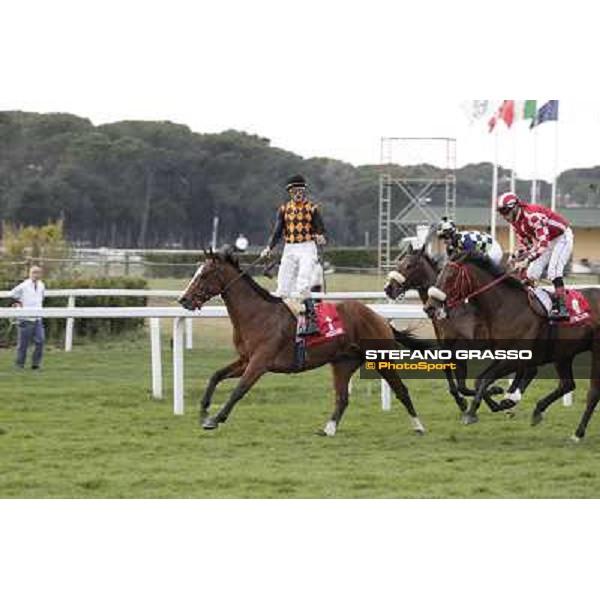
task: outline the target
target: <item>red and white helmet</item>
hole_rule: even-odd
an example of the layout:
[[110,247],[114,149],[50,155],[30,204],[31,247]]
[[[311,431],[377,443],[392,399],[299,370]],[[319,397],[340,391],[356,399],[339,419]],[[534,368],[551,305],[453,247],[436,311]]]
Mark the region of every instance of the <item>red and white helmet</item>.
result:
[[521,201],[515,193],[511,192],[507,192],[498,197],[496,206],[496,210],[502,214],[507,214],[517,207],[521,206]]

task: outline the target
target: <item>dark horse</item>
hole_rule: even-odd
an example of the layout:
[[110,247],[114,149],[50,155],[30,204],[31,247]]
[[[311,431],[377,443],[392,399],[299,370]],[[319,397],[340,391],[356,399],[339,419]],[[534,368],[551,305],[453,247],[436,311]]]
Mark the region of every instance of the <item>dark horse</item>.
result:
[[[215,372],[210,379],[200,405],[200,420],[204,429],[213,429],[225,422],[235,405],[266,372],[287,373],[298,372],[295,359],[296,319],[286,303],[258,285],[249,275],[240,270],[237,257],[229,250],[218,253],[205,253],[206,259],[178,300],[184,307],[191,310],[201,308],[204,303],[219,294],[223,299],[234,328],[233,339],[238,355],[237,360]],[[431,347],[406,333],[395,330],[380,316],[358,301],[346,301],[336,305],[345,328],[346,334],[308,348],[306,354],[306,363],[302,371],[314,369],[328,363],[332,364],[335,393],[335,408],[322,433],[334,436],[348,403],[348,385],[351,377],[365,360],[360,345],[361,340],[388,340],[395,344],[400,343],[412,349],[423,349]],[[413,430],[417,433],[424,433],[424,428],[415,410],[406,387],[397,374],[389,370],[380,372],[408,412]],[[228,400],[214,417],[208,416],[214,389],[223,379],[240,377],[239,382]]]
[[[435,285],[439,273],[441,260],[432,258],[423,248],[416,250],[409,248],[396,259],[395,270],[388,274],[388,280],[384,288],[386,295],[393,300],[402,298],[407,291],[412,289],[416,290],[424,306],[428,303],[428,289]],[[477,313],[476,307],[463,304],[452,314],[452,318],[438,319],[433,311],[430,316],[437,339],[446,347],[450,347],[459,340],[478,339],[486,339],[489,335],[487,327]],[[447,370],[446,375],[450,392],[463,413],[467,408],[466,402],[461,395],[472,397],[476,392],[466,387],[467,367],[465,361],[456,361],[456,371]],[[515,403],[519,401],[523,392],[535,376],[536,368],[525,370],[517,375],[507,391],[505,399]],[[492,387],[484,394],[484,399],[494,413],[504,407],[491,399],[492,394],[502,393],[502,388]]]
[[[591,373],[586,408],[573,439],[577,441],[583,438],[589,421],[600,398],[600,290],[589,288],[581,291],[589,303],[591,312],[591,323],[575,327],[563,326],[550,323],[545,313],[540,309],[524,284],[490,262],[486,257],[465,253],[457,256],[444,267],[437,280],[436,289],[427,302],[433,308],[439,307],[442,299],[450,310],[461,303],[472,302],[477,304],[477,309],[489,329],[490,341],[496,347],[510,348],[518,339],[519,348],[530,348],[534,350],[534,359],[536,364],[554,363],[559,377],[559,384],[555,390],[537,402],[532,417],[532,426],[542,422],[544,411],[559,398],[575,388],[572,370],[573,357],[583,352],[591,350]],[[517,360],[494,361],[478,378],[476,395],[466,415],[465,424],[477,421],[476,412],[480,404],[483,391],[495,380],[517,370],[520,366]]]

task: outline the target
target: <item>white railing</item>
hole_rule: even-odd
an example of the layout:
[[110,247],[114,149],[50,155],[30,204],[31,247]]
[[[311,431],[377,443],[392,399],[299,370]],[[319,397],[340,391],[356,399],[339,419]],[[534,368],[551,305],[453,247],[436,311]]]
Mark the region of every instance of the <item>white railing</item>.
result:
[[[181,291],[173,290],[120,289],[70,289],[46,290],[45,297],[67,297],[67,308],[75,308],[77,297],[144,297],[177,298],[181,295]],[[382,292],[348,292],[316,293],[312,295],[317,298],[322,298],[332,301],[350,299],[373,300],[387,300],[386,293]],[[64,351],[71,352],[73,345],[74,317],[68,317],[65,326],[65,334]],[[186,349],[193,349],[193,333],[191,321],[186,321]],[[0,291],[0,298],[10,298],[10,291]],[[418,298],[416,292],[408,292],[406,298]]]
[[[65,318],[69,319],[82,318],[148,318],[150,323],[152,386],[153,396],[159,399],[163,397],[162,359],[160,329],[160,318],[173,318],[173,410],[176,415],[184,414],[184,323],[197,318],[220,318],[229,317],[225,306],[204,306],[201,311],[190,312],[182,308],[172,307],[125,307],[45,308],[0,308],[0,318]],[[420,305],[381,304],[372,304],[368,307],[387,319],[425,319],[426,315]],[[387,384],[382,379],[381,394],[383,410],[389,410],[391,406],[391,398]]]
[[[70,289],[46,290],[45,297],[67,297],[67,308],[75,308],[77,297],[145,297],[178,298],[182,292],[175,290],[118,289]],[[313,293],[314,297],[331,301],[352,299],[363,300],[380,300],[390,302],[383,291],[367,291],[363,292],[341,292]],[[67,317],[65,328],[65,336],[64,351],[71,352],[73,345],[74,317]],[[186,349],[193,349],[193,331],[191,321],[187,321],[185,326],[186,336]],[[418,298],[418,294],[411,290],[406,293],[404,298],[408,300],[414,300]],[[573,285],[568,287],[575,289],[594,287],[600,289],[600,285]],[[10,291],[0,291],[0,298],[10,298]],[[549,286],[543,289],[551,289]]]

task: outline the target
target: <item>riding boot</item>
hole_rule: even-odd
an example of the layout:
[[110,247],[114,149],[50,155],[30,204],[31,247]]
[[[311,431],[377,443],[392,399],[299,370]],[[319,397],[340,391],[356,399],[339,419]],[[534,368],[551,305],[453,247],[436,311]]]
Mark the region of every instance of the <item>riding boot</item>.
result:
[[564,288],[557,288],[556,291],[555,302],[550,314],[550,319],[558,321],[567,320],[570,318],[566,305],[565,296],[565,292]]
[[305,317],[305,322],[304,329],[298,334],[301,336],[308,336],[313,335],[319,333],[319,331],[316,320],[316,316],[314,300],[312,298],[308,298],[304,300],[305,308],[306,306]]

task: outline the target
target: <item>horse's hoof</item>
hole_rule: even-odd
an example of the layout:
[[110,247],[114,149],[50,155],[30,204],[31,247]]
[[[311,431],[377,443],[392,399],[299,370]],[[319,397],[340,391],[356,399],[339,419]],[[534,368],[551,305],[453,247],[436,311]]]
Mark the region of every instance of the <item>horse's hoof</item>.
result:
[[328,421],[325,426],[323,430],[323,434],[326,436],[331,437],[335,436],[337,431],[337,425],[335,421]]
[[538,412],[534,412],[531,417],[530,424],[532,426],[536,426],[543,422],[544,418],[543,413]]
[[203,421],[202,425],[203,429],[208,430],[213,430],[217,428],[218,427],[218,423],[214,418],[210,417],[208,417]]
[[580,443],[582,440],[582,438],[574,434],[575,435],[570,436],[569,441],[576,444]]
[[470,425],[478,423],[479,419],[477,415],[472,415],[467,413],[463,415],[461,421],[463,425]]
[[416,435],[420,437],[425,435],[425,429],[415,429],[413,430],[415,434]]
[[487,391],[488,394],[492,395],[496,395],[504,393],[504,389],[498,386],[491,386]]

